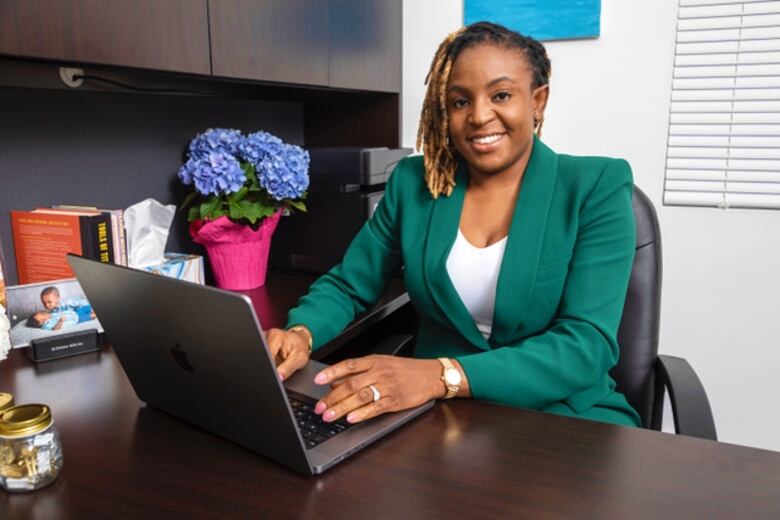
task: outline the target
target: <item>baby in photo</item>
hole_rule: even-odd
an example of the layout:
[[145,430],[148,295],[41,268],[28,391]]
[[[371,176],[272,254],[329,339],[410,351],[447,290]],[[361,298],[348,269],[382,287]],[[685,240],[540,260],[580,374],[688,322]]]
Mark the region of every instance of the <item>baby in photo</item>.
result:
[[8,314],[11,324],[11,346],[17,348],[31,346],[34,341],[53,338],[61,334],[83,332],[94,330],[102,334],[102,328],[91,305],[75,279],[64,279],[40,283],[12,286],[8,288]]
[[73,326],[79,323],[95,319],[95,314],[87,300],[83,298],[73,298],[61,299],[59,290],[53,286],[49,286],[41,291],[40,298],[45,310],[36,312],[30,316],[28,325],[50,331],[59,330]]
[[11,348],[10,335],[10,330],[11,326],[10,321],[6,314],[7,301],[6,300],[6,289],[3,271],[3,260],[2,251],[0,251],[0,361],[6,358]]

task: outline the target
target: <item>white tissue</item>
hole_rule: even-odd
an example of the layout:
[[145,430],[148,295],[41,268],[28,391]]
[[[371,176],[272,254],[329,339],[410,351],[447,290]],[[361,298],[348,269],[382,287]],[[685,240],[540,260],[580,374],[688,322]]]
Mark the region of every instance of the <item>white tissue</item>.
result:
[[169,232],[175,213],[175,205],[164,205],[153,199],[149,198],[127,208],[124,212],[124,222],[126,230],[126,235],[128,254],[128,266],[135,268],[140,268],[161,263],[165,260],[164,254]]

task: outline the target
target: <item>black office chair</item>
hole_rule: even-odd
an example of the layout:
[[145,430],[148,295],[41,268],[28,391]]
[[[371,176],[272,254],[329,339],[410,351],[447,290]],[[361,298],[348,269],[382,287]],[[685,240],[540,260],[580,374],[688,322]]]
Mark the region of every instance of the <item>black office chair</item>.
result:
[[[623,313],[618,332],[618,342],[620,346],[620,360],[610,373],[617,383],[617,390],[623,393],[631,405],[639,412],[644,428],[661,431],[665,390],[669,394],[676,432],[680,434],[717,440],[713,417],[706,393],[698,377],[685,359],[658,354],[662,271],[662,260],[660,230],[656,213],[651,201],[639,188],[635,187],[632,201],[636,225],[636,251]],[[373,352],[386,354],[411,355],[412,335],[394,335],[381,342]]]
[[651,201],[639,188],[635,187],[632,201],[636,224],[636,251],[623,313],[618,332],[618,342],[620,346],[620,360],[610,373],[617,383],[617,390],[623,393],[631,404],[638,412],[645,428],[661,430],[663,415],[664,392],[668,391],[675,424],[675,431],[680,434],[717,440],[713,417],[706,393],[698,377],[685,359],[658,354],[662,273],[662,256],[660,230],[656,213]]

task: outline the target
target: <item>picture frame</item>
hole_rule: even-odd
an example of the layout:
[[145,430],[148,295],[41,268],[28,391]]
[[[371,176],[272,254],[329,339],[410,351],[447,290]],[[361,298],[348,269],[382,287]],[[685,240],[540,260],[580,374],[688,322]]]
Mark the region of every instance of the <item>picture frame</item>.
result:
[[102,334],[103,329],[77,280],[73,278],[22,285],[7,287],[8,316],[10,321],[10,339],[12,348],[30,347],[34,341],[49,340],[58,336],[93,330]]
[[10,332],[11,326],[9,317],[7,313],[7,298],[5,262],[2,247],[2,239],[0,236],[0,361],[6,358],[11,348]]

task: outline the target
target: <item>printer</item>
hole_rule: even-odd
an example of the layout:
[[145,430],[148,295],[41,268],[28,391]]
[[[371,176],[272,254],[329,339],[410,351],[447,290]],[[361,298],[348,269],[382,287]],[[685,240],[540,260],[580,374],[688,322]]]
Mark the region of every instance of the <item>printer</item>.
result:
[[372,215],[383,195],[386,182],[398,162],[412,152],[411,148],[377,148],[340,147],[336,148],[310,148],[310,184],[306,201],[307,212],[296,212],[282,218],[273,238],[269,262],[270,268],[320,273],[325,272],[340,262],[346,249],[359,230]]

